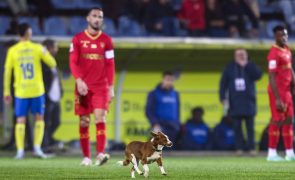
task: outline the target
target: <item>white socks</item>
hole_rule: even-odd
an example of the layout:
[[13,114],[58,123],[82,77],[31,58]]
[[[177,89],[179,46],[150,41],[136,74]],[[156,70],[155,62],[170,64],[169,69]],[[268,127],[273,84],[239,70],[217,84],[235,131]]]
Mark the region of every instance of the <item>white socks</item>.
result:
[[[277,150],[275,149],[269,148],[268,151],[268,157],[273,157],[278,155],[277,152]],[[291,157],[295,156],[293,149],[286,149],[285,152],[287,157]]]
[[293,157],[294,156],[294,152],[293,149],[286,149],[286,156],[289,157]]
[[273,157],[278,155],[277,152],[277,150],[275,149],[269,148],[268,151],[268,157]]

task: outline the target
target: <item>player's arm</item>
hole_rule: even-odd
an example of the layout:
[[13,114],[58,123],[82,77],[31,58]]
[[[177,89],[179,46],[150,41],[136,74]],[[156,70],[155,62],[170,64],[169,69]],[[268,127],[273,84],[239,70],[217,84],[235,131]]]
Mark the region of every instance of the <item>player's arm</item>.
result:
[[223,74],[222,74],[219,86],[219,98],[221,103],[224,104],[226,99],[226,93],[228,89],[229,84],[228,71],[229,71],[228,66],[227,66],[223,72]]
[[79,45],[78,41],[76,37],[74,37],[70,46],[69,53],[69,66],[72,74],[76,81],[77,89],[80,95],[86,95],[88,92],[88,88],[86,84],[82,79],[82,76],[79,65],[79,53],[80,53],[79,49]]
[[150,92],[148,95],[147,99],[147,103],[145,108],[145,112],[146,116],[150,122],[150,123],[154,132],[155,130],[156,132],[161,130],[161,128],[159,124],[159,119],[156,117],[155,112],[156,104],[155,100],[156,101],[155,97],[154,92]]
[[114,96],[114,85],[115,67],[115,58],[113,44],[110,38],[108,42],[106,45],[105,57],[106,61],[106,69],[107,77],[109,88],[109,94],[112,99]]
[[10,92],[10,86],[12,73],[13,65],[13,58],[12,60],[13,53],[11,49],[9,49],[6,57],[4,69],[4,102],[7,104],[9,104],[11,101],[12,100]]
[[282,112],[285,111],[285,106],[282,101],[279,95],[278,89],[276,81],[277,71],[278,65],[278,61],[276,56],[275,53],[271,52],[270,53],[268,56],[268,63],[269,79],[269,83],[276,100],[276,106],[277,110]]
[[250,78],[254,81],[255,81],[259,80],[262,76],[262,70],[255,64],[251,62],[249,62],[245,67],[245,69],[248,73]]
[[293,97],[295,94],[295,74],[293,68],[292,69],[292,89],[291,87],[292,91]]

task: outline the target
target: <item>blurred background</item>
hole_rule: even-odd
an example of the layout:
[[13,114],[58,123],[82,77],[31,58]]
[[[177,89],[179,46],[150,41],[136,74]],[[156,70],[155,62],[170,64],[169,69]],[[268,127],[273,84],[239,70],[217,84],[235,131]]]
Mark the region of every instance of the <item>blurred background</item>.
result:
[[[54,140],[51,145],[61,149],[78,146],[78,119],[74,114],[74,80],[70,73],[68,65],[68,52],[71,39],[76,33],[84,30],[87,25],[85,18],[90,7],[102,7],[104,11],[104,31],[114,39],[116,62],[116,97],[111,106],[107,122],[108,149],[113,150],[120,150],[127,143],[133,140],[148,140],[151,127],[149,121],[145,114],[148,93],[156,87],[162,80],[163,71],[171,70],[176,78],[174,88],[180,93],[180,109],[181,133],[186,134],[185,123],[192,117],[191,112],[196,106],[203,110],[202,118],[209,130],[205,142],[211,145],[195,150],[216,150],[214,143],[214,130],[226,113],[218,98],[219,81],[225,65],[233,59],[234,50],[240,47],[247,48],[250,59],[258,65],[264,72],[262,77],[257,83],[257,114],[255,118],[255,141],[258,149],[265,129],[270,119],[270,114],[268,102],[267,87],[268,82],[266,56],[273,41],[272,29],[277,25],[284,25],[288,28],[291,48],[295,47],[295,2],[291,0],[41,0],[0,0],[0,95],[2,100],[3,91],[3,68],[7,48],[11,46],[17,39],[17,25],[24,22],[31,24],[33,32],[33,40],[40,43],[49,38],[54,40],[58,43],[59,49],[56,58],[60,74],[61,82],[64,93],[60,102],[61,112],[60,117],[61,121],[53,135]],[[2,149],[15,149],[14,145],[10,141],[12,137],[13,123],[13,107],[4,106],[1,100],[0,107],[0,132]],[[91,140],[95,141],[94,126],[91,126]],[[233,138],[233,134],[228,133],[228,138]],[[30,149],[30,139],[26,147]],[[231,125],[228,132],[233,132]],[[186,150],[179,146],[178,150]],[[202,139],[199,143],[204,143]]]

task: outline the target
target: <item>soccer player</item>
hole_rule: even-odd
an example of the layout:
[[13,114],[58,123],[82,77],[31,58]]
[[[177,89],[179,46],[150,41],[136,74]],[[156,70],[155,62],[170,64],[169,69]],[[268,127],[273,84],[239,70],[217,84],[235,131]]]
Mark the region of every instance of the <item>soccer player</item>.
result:
[[17,153],[15,159],[20,159],[24,158],[24,145],[25,129],[26,115],[30,109],[35,118],[34,139],[34,154],[39,157],[44,158],[48,157],[40,150],[44,132],[44,122],[43,117],[45,105],[44,92],[44,88],[41,65],[41,60],[49,66],[53,68],[56,66],[56,61],[45,48],[41,45],[30,41],[32,34],[32,29],[28,24],[24,23],[19,26],[20,41],[16,44],[9,48],[5,62],[4,83],[4,100],[6,104],[11,103],[12,99],[10,93],[10,87],[12,71],[13,69],[14,77],[15,107],[15,114],[17,118],[17,122],[15,126],[15,134]]
[[268,90],[271,113],[272,114],[271,121],[269,127],[269,145],[267,161],[280,161],[284,159],[278,155],[276,150],[281,130],[284,142],[285,150],[286,154],[285,159],[289,161],[295,160],[295,157],[293,149],[293,107],[291,91],[290,89],[292,84],[294,87],[295,80],[294,73],[292,69],[292,60],[291,62],[292,55],[287,43],[288,36],[287,31],[283,26],[276,26],[273,30],[275,38],[275,44],[271,48],[267,57],[268,64],[269,78],[269,83]]
[[106,137],[106,116],[109,108],[109,104],[114,95],[114,85],[113,87],[115,69],[113,44],[111,39],[109,36],[102,32],[103,18],[103,12],[101,8],[93,8],[89,10],[87,17],[88,27],[84,31],[77,34],[73,37],[71,46],[70,47],[70,69],[76,81],[75,98],[75,114],[79,116],[80,120],[80,142],[84,158],[81,163],[81,165],[88,166],[92,164],[90,152],[89,135],[90,114],[93,113],[94,115],[96,127],[96,161],[95,165],[99,166],[107,162],[109,155],[105,153]]

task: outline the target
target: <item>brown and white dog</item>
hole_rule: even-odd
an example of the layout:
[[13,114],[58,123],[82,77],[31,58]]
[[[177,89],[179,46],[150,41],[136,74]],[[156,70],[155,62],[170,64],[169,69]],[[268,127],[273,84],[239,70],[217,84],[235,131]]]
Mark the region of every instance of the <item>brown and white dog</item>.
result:
[[[149,173],[149,169],[147,164],[148,164],[152,163],[156,161],[159,167],[162,174],[163,175],[167,175],[164,169],[162,162],[162,151],[163,147],[170,147],[174,144],[169,140],[168,136],[161,132],[156,133],[152,132],[151,131],[152,138],[150,141],[146,142],[134,141],[130,143],[126,146],[125,153],[125,157],[127,158],[123,161],[118,161],[118,165],[127,166],[130,162],[134,165],[133,166],[131,170],[131,177],[135,179],[135,170],[139,175],[143,175],[148,178]],[[144,173],[138,168],[139,162],[140,160],[142,165],[144,169]]]

